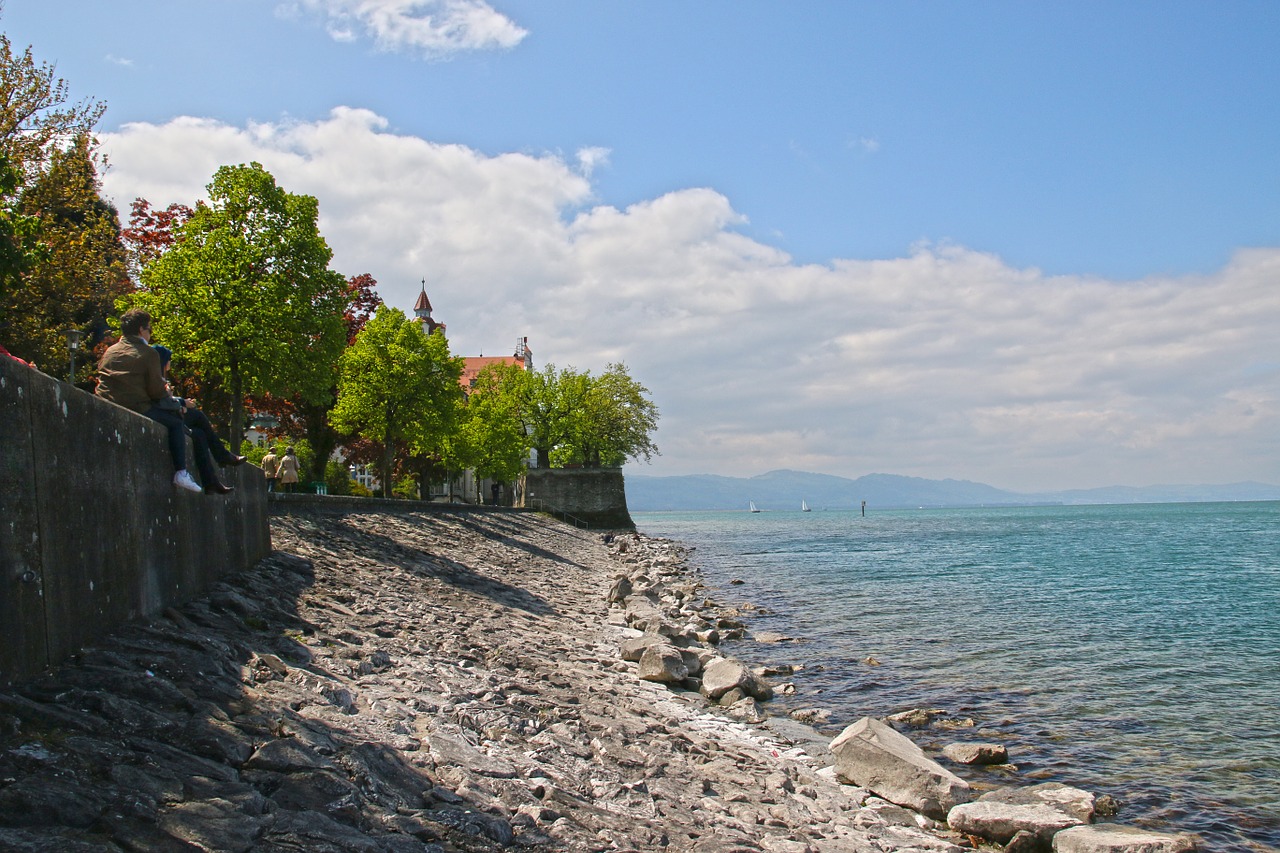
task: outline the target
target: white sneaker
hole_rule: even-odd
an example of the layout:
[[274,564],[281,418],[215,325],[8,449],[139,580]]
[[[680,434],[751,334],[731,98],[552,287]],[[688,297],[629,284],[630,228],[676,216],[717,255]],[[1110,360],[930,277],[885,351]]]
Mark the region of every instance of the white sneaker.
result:
[[187,470],[183,469],[175,473],[173,480],[174,485],[180,488],[194,492],[199,493],[203,491],[202,487],[191,477]]

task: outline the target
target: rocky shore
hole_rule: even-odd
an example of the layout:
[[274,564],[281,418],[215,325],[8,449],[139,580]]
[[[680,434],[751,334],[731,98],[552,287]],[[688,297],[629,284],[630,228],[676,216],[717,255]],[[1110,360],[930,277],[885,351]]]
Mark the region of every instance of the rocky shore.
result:
[[[956,851],[985,842],[973,830],[993,808],[970,802],[966,832],[892,802],[848,781],[859,771],[804,727],[781,720],[758,726],[769,685],[761,676],[716,654],[719,634],[744,628],[706,599],[677,545],[628,535],[612,539],[523,513],[299,512],[272,518],[274,555],[201,599],[147,623],[128,626],[43,679],[0,689],[0,851],[485,851],[513,849],[591,851]],[[999,841],[1032,850],[1045,840],[1024,836]]]

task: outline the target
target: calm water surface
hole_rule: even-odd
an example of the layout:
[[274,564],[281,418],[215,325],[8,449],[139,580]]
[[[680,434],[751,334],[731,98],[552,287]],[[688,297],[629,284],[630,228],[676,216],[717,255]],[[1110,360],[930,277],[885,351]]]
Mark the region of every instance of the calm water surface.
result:
[[960,771],[975,781],[1000,784],[1060,781],[1118,797],[1125,805],[1117,821],[1201,835],[1210,851],[1280,850],[1280,502],[895,511],[656,513],[634,514],[641,531],[697,547],[692,557],[719,601],[763,606],[767,614],[748,617],[752,630],[780,632],[798,641],[773,645],[737,643],[730,653],[755,662],[804,664],[793,680],[799,692],[782,706],[830,709],[833,732],[864,715],[882,716],[915,707],[935,707],[976,722],[975,729],[946,733],[929,730],[911,733],[927,750],[961,739],[1006,743],[1018,771]]

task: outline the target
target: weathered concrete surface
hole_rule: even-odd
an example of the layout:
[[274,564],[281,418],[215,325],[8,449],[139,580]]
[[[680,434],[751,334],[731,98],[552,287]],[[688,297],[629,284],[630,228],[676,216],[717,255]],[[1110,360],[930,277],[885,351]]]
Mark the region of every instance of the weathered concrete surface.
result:
[[0,644],[0,683],[33,675],[120,624],[201,594],[219,579],[249,566],[270,552],[265,485],[260,471],[252,466],[224,469],[225,479],[237,489],[229,496],[194,494],[175,489],[164,427],[6,358],[0,359],[0,592],[0,624],[5,626],[5,641]]
[[634,530],[635,526],[627,508],[623,473],[620,468],[600,468],[596,469],[531,469],[522,474],[520,487],[521,505],[528,508],[570,515],[585,522],[595,529]]
[[469,851],[766,851],[770,853],[877,853],[906,850],[959,853],[958,836],[930,830],[832,778],[821,761],[783,736],[728,720],[695,691],[678,692],[637,678],[637,665],[616,659],[625,627],[611,623],[607,593],[619,567],[654,560],[637,545],[621,556],[592,535],[533,514],[430,513],[294,514],[272,518],[276,554],[200,599],[151,622],[128,625],[50,676],[0,691],[0,850]]
[[869,789],[886,800],[914,810],[937,820],[945,820],[948,812],[955,806],[972,798],[973,794],[968,783],[927,757],[917,745],[882,721],[869,717],[865,717],[846,728],[831,744],[830,748],[836,759],[835,767],[840,776]]

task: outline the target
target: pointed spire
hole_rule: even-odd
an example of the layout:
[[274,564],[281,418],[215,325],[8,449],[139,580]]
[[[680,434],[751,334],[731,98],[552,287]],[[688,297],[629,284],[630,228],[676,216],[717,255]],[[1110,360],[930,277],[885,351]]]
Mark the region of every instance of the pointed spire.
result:
[[443,334],[446,328],[445,324],[435,321],[432,317],[432,307],[425,291],[425,278],[423,278],[421,291],[414,306],[414,312],[419,321],[424,332],[429,335],[439,331]]
[[425,290],[425,276],[422,280],[422,289],[416,301],[413,309],[416,316],[420,318],[429,320],[431,316],[432,308]]

